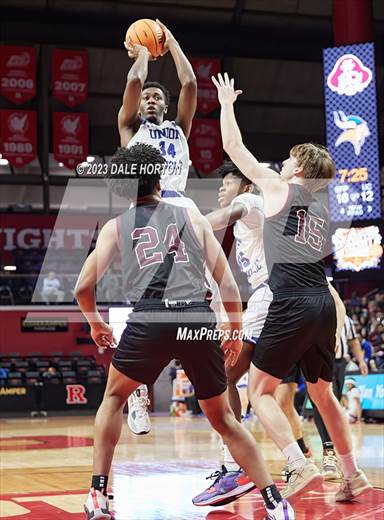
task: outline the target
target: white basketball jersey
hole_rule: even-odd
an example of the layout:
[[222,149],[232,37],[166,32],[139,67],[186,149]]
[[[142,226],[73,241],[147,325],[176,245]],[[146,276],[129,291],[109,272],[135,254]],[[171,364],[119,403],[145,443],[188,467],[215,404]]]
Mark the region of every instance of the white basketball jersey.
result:
[[268,279],[268,272],[266,264],[264,252],[263,235],[264,215],[262,211],[263,205],[263,200],[260,196],[249,193],[243,193],[234,198],[230,205],[239,203],[246,207],[247,213],[244,217],[236,222],[234,226],[234,236],[236,240],[236,254],[237,262],[242,272],[246,273],[250,286],[255,289],[259,285]]
[[143,119],[139,129],[128,143],[127,148],[139,143],[144,143],[157,147],[166,161],[166,167],[161,179],[161,186],[162,190],[185,191],[189,168],[189,151],[186,138],[181,128],[174,121],[164,120],[162,124],[158,125]]

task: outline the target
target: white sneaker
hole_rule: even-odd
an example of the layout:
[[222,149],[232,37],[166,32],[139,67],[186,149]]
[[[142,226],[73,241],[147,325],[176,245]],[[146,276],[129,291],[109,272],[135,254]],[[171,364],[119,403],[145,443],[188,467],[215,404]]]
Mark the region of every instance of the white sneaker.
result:
[[302,467],[293,470],[289,472],[287,484],[281,492],[281,494],[285,499],[303,493],[308,490],[320,487],[323,481],[323,477],[317,467],[308,459]]
[[146,385],[141,385],[128,397],[128,413],[127,422],[129,427],[133,433],[139,435],[148,433],[151,428],[151,423],[147,408],[150,403],[148,396],[148,390]]
[[85,511],[87,516],[87,520],[113,520],[113,517],[109,510],[109,505],[107,497],[97,490],[91,488],[88,495],[87,500],[84,506]]
[[348,479],[345,478],[340,488],[335,497],[336,501],[351,501],[355,499],[355,498],[371,489],[372,487],[366,476],[362,470],[358,470],[353,476]]
[[268,515],[265,520],[295,520],[296,516],[294,511],[290,504],[285,499],[278,503],[280,504],[273,510],[266,508]]
[[324,452],[322,466],[322,474],[325,481],[335,481],[340,480],[344,477],[341,469],[336,455],[334,449],[329,449]]

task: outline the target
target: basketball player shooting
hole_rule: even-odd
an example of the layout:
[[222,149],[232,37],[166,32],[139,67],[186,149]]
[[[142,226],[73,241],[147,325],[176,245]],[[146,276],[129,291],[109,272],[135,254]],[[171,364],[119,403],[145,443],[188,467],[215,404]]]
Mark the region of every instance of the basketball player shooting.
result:
[[266,321],[253,356],[249,376],[248,392],[251,403],[266,431],[282,451],[288,460],[290,476],[282,496],[293,496],[321,483],[323,479],[317,467],[306,458],[295,441],[288,421],[274,398],[276,388],[294,365],[299,365],[307,382],[308,393],[317,406],[339,455],[345,477],[336,496],[336,501],[350,501],[372,487],[364,474],[357,466],[348,424],[340,404],[333,393],[331,384],[335,354],[336,308],[327,284],[323,260],[329,224],[328,211],[314,193],[325,187],[335,176],[335,165],[326,147],[309,143],[297,145],[291,149],[289,158],[284,161],[281,175],[261,165],[245,146],[234,114],[234,103],[242,91],[234,89],[234,80],[226,74],[211,79],[217,88],[221,110],[221,129],[224,149],[243,174],[261,189],[264,199],[264,247],[269,276],[269,285],[273,294]]
[[[181,87],[177,105],[177,114],[174,121],[165,119],[170,104],[170,94],[164,86],[156,82],[146,82],[148,71],[148,63],[152,58],[147,48],[141,45],[132,43],[130,40],[125,44],[130,58],[135,60],[128,74],[126,87],[123,96],[123,102],[118,115],[118,124],[121,146],[129,147],[139,142],[149,144],[157,148],[166,161],[166,167],[161,179],[162,197],[170,199],[169,203],[197,208],[191,199],[186,199],[184,195],[189,169],[189,153],[187,141],[190,133],[197,102],[197,84],[195,75],[192,67],[177,41],[169,30],[157,20],[165,35],[165,41],[162,55],[170,53],[174,61]],[[184,197],[182,201],[175,200]]]

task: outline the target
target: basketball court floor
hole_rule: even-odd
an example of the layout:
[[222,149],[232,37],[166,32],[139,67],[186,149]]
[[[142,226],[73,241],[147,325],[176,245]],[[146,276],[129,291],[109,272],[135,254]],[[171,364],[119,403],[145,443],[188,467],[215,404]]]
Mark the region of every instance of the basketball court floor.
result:
[[[207,487],[211,481],[204,479],[218,468],[219,446],[217,435],[209,428],[206,419],[193,417],[173,418],[160,416],[152,418],[152,432],[144,436],[134,436],[125,424],[115,457],[112,477],[114,497],[113,507],[117,520],[259,520],[264,519],[262,499],[256,490],[232,504],[218,508],[197,508],[190,503],[193,496]],[[93,417],[74,416],[25,419],[2,419],[0,425],[1,477],[0,517],[4,519],[23,520],[84,520],[83,506],[91,476]],[[362,467],[376,488],[360,500],[350,504],[336,504],[333,497],[338,484],[327,484],[319,491],[307,493],[294,502],[298,520],[384,520],[383,466],[384,454],[383,425],[362,424],[352,426],[354,444]],[[278,481],[284,458],[262,431],[258,423],[253,422],[247,426],[253,430],[274,475]],[[320,458],[321,444],[312,423],[304,423],[305,436],[316,456]]]

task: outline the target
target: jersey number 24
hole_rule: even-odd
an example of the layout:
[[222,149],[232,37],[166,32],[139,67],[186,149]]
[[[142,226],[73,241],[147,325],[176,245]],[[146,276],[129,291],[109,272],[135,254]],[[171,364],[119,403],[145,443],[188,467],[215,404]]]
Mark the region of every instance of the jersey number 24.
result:
[[[157,231],[152,225],[140,228],[136,228],[132,231],[131,236],[132,240],[138,240],[138,243],[135,248],[135,252],[140,269],[155,264],[159,264],[164,262],[164,255],[162,251],[153,251],[160,243],[160,239]],[[163,241],[164,246],[168,254],[174,255],[174,263],[189,262],[189,257],[186,251],[184,242],[180,238],[180,234],[176,224],[171,222],[167,227]]]

